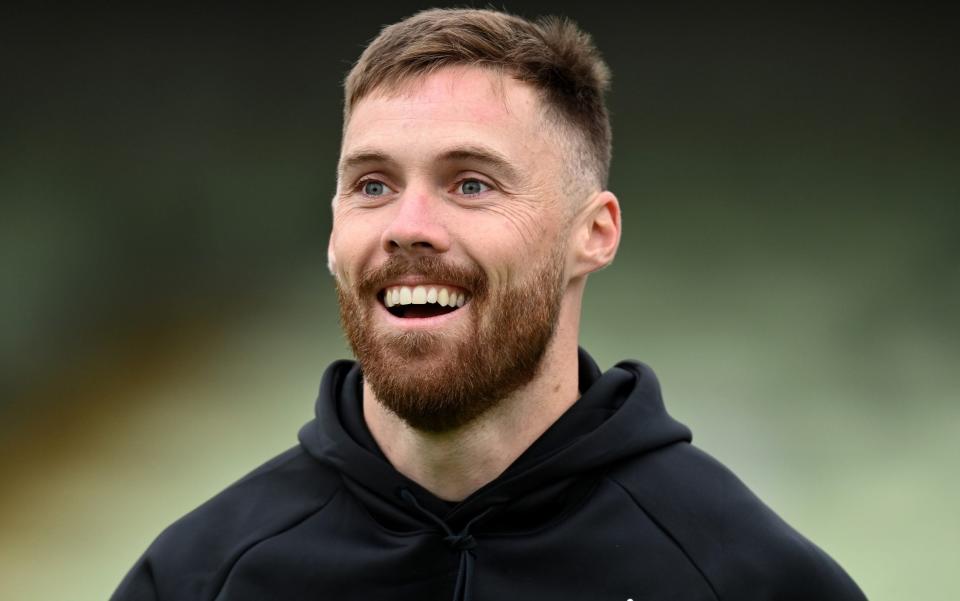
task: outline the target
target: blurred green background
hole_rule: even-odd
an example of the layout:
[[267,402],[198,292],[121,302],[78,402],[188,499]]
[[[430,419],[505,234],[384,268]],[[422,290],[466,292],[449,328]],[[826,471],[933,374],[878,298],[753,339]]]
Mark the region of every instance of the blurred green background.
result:
[[[958,461],[960,457],[960,84],[956,12],[933,5],[771,7],[687,4],[662,6],[507,2],[505,8],[527,15],[567,14],[592,33],[613,70],[614,161],[611,184],[624,206],[625,241],[615,265],[590,279],[581,340],[605,368],[624,357],[640,358],[658,370],[670,412],[693,428],[696,442],[726,463],[788,521],[836,557],[873,600],[954,598],[960,536]],[[0,276],[0,599],[105,599],[159,530],[269,457],[295,444],[298,426],[310,418],[319,377],[329,361],[349,355],[336,321],[335,296],[324,263],[340,123],[340,79],[378,28],[427,5],[392,1],[349,8],[93,8],[0,9]]]

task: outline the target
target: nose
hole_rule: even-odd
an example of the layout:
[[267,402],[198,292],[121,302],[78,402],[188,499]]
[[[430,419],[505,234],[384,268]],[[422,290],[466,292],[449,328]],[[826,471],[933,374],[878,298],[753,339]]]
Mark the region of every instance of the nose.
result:
[[441,217],[442,200],[427,193],[408,190],[395,204],[395,213],[382,234],[382,245],[385,251],[392,254],[399,252],[415,255],[427,255],[447,252],[450,247],[450,237]]

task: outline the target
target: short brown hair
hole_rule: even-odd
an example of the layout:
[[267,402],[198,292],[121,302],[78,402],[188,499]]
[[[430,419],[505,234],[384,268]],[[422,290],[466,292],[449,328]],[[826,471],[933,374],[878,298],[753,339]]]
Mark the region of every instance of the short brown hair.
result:
[[610,72],[590,37],[569,20],[553,17],[544,17],[532,22],[503,12],[473,9],[429,9],[385,28],[366,48],[345,79],[344,123],[348,122],[353,106],[377,88],[391,89],[416,76],[428,74],[444,66],[475,65],[503,71],[537,89],[550,117],[565,133],[574,132],[577,156],[572,168],[590,171],[601,187],[606,187],[611,155],[611,131],[604,95],[609,86]]

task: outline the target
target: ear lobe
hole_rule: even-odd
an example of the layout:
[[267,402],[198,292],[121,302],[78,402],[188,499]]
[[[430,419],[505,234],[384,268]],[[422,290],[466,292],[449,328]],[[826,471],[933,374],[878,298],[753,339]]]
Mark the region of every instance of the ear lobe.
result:
[[582,222],[579,226],[582,236],[580,246],[577,253],[577,275],[584,275],[603,268],[612,263],[618,247],[621,235],[621,216],[618,200],[611,191],[602,191],[587,203]]

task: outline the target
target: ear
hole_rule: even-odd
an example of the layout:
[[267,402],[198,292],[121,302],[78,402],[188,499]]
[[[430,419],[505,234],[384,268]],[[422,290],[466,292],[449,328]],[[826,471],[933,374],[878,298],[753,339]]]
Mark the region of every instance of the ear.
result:
[[612,262],[616,253],[621,235],[621,216],[618,200],[611,191],[602,191],[588,201],[575,221],[573,238],[576,243],[573,276],[578,277],[602,269]]
[[[327,264],[328,270],[333,277],[337,278],[336,263],[335,245],[337,228],[336,227],[337,219],[336,219],[338,195],[334,193],[331,203],[331,214],[332,220],[330,232],[328,240],[327,257]],[[339,190],[339,178],[337,185]]]
[[334,248],[334,234],[332,231],[329,238],[327,253],[327,266],[330,274],[336,278],[336,258]]

